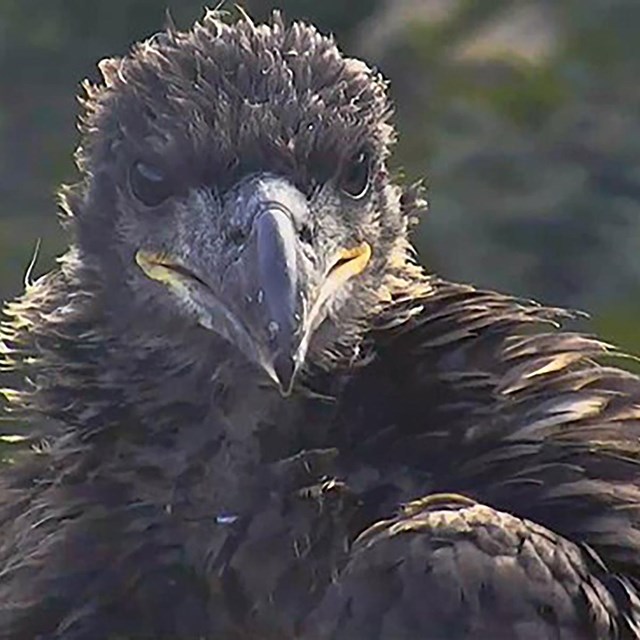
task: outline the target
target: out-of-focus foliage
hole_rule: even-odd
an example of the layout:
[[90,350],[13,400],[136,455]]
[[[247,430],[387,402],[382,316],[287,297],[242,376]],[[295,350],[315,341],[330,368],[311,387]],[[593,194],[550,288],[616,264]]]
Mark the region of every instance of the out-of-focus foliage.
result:
[[[290,18],[307,18],[336,35],[344,49],[377,65],[390,80],[401,138],[395,162],[410,177],[427,176],[432,209],[416,236],[424,261],[443,275],[592,311],[595,328],[632,351],[640,352],[640,333],[637,328],[640,303],[640,4],[637,0],[349,0],[282,0],[248,0],[242,5],[258,20],[277,6]],[[131,43],[162,28],[167,4],[177,26],[185,26],[202,13],[201,3],[190,0],[0,0],[0,298],[19,292],[37,237],[44,238],[36,273],[49,269],[64,240],[55,227],[53,193],[58,182],[76,180],[71,158],[76,141],[74,96],[83,77],[98,79],[94,62],[106,56],[125,52]]]
[[[397,92],[415,91],[413,99],[399,95],[405,165],[412,174],[428,174],[432,188],[433,215],[424,229],[427,250],[432,264],[452,276],[538,297],[553,303],[579,305],[601,312],[637,297],[640,273],[640,138],[638,134],[640,101],[640,3],[634,0],[590,0],[554,2],[517,2],[490,0],[482,2],[416,2],[423,17],[408,24],[405,38],[386,48],[380,63],[392,65]],[[438,21],[429,20],[428,4],[448,6]]]

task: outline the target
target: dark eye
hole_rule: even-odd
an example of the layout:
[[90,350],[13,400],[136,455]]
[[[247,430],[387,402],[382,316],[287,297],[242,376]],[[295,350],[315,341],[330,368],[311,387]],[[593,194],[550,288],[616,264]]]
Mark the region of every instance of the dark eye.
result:
[[354,199],[359,199],[363,197],[367,194],[370,185],[371,163],[371,158],[368,150],[361,150],[353,155],[345,165],[339,178],[339,187],[344,193]]
[[132,192],[136,198],[146,205],[151,207],[159,205],[171,195],[171,187],[167,178],[163,171],[157,167],[153,165],[139,161],[137,161],[131,166],[130,175],[130,183]]

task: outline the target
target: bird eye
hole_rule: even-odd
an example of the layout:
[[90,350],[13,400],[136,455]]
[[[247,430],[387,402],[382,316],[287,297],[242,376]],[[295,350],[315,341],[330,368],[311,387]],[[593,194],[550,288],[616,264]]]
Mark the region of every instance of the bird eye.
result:
[[130,183],[132,192],[136,198],[146,205],[151,207],[159,205],[171,195],[171,190],[169,182],[165,174],[157,167],[137,160],[131,167],[130,174]]
[[339,179],[339,187],[344,193],[354,199],[359,199],[365,196],[368,191],[370,183],[371,163],[371,158],[368,150],[361,150],[350,158],[344,167]]

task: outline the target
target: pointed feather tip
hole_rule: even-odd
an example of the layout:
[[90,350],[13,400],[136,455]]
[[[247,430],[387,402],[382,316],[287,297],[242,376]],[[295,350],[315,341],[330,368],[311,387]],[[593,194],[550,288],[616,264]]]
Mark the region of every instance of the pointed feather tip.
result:
[[164,20],[164,27],[163,27],[166,31],[170,33],[174,33],[178,31],[176,23],[171,12],[171,8],[167,6],[165,9]]

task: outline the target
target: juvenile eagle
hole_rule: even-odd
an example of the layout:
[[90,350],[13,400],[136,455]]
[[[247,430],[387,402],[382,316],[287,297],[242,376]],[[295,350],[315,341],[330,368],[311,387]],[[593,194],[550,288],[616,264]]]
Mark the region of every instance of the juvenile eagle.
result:
[[188,32],[170,30],[137,45],[127,57],[101,62],[104,84],[88,87],[78,161],[82,182],[65,193],[65,219],[73,240],[58,269],[39,280],[8,308],[3,333],[5,363],[24,376],[23,387],[7,394],[10,404],[43,443],[4,469],[0,483],[0,639],[412,640],[637,638],[640,631],[640,379],[596,361],[609,348],[594,339],[554,328],[564,312],[427,276],[414,262],[407,232],[422,205],[417,192],[395,185],[385,166],[393,136],[384,81],[362,62],[342,56],[332,41],[306,24],[253,24],[246,16],[229,25],[212,11]]

